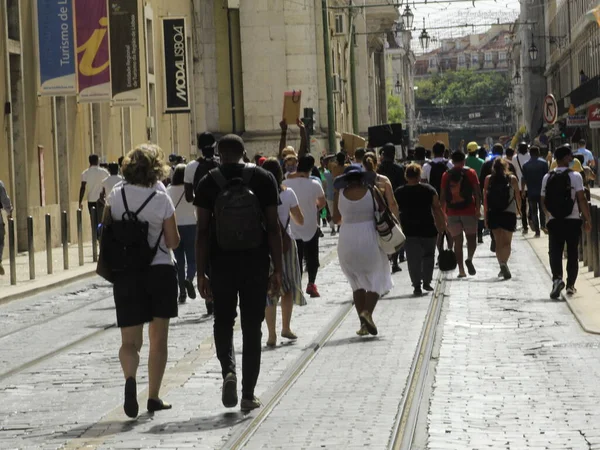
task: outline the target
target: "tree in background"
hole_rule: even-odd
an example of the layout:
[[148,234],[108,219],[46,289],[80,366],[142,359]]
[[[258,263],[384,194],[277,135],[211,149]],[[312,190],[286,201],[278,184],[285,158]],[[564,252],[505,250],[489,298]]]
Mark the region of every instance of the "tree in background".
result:
[[511,83],[507,73],[495,72],[478,72],[470,70],[462,70],[453,72],[446,72],[442,74],[436,74],[429,78],[417,81],[418,88],[415,92],[416,105],[423,107],[435,105],[444,105],[448,107],[467,105],[492,105],[503,104],[511,87]]
[[401,101],[400,97],[392,95],[388,97],[388,123],[402,123],[406,116],[404,108]]

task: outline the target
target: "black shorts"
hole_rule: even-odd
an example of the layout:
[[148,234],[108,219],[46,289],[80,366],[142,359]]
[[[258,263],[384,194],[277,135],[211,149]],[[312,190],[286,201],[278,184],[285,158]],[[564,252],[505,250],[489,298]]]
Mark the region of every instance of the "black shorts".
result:
[[498,212],[488,211],[488,226],[490,230],[498,229],[502,229],[507,231],[512,232],[516,231],[517,217],[515,213],[509,212]]
[[117,326],[126,327],[140,325],[149,322],[154,318],[173,318],[178,316],[178,306],[177,302],[178,290],[177,274],[174,266],[168,265],[149,266],[148,271],[116,275],[114,280],[113,291],[117,317]]

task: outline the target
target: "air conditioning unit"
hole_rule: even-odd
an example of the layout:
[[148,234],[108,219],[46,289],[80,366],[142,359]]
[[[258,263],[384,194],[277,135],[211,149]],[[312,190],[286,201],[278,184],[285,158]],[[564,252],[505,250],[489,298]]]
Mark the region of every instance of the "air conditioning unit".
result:
[[333,74],[332,79],[333,92],[335,93],[339,93],[341,88],[340,78],[339,74]]

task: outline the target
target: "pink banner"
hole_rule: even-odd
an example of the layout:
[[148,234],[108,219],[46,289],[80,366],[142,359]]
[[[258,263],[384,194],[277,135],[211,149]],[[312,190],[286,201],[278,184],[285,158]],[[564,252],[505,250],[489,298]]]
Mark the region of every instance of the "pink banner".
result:
[[110,67],[108,25],[107,0],[75,0],[76,36],[76,44],[78,59],[78,74],[79,102],[85,102],[111,101]]

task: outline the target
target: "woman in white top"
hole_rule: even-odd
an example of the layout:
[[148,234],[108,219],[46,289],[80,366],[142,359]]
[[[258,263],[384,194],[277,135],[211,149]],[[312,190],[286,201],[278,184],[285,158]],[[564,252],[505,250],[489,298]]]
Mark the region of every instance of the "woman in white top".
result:
[[380,249],[374,219],[376,204],[366,179],[367,173],[363,171],[361,167],[349,166],[344,171],[345,188],[335,192],[333,221],[337,224],[341,224],[338,245],[338,255],[341,268],[352,288],[355,307],[362,327],[356,332],[360,337],[368,334],[377,335],[378,331],[372,317],[373,312],[380,296],[391,290],[393,285],[389,268],[387,255]]
[[280,296],[281,298],[282,322],[281,336],[291,340],[298,339],[290,327],[291,317],[294,304],[301,306],[306,305],[306,300],[302,291],[301,274],[297,252],[296,241],[290,237],[290,221],[292,220],[299,225],[304,225],[304,216],[299,206],[297,197],[293,190],[283,185],[283,174],[281,165],[276,158],[269,158],[261,167],[273,175],[278,185],[281,204],[278,207],[279,220],[286,234],[281,237],[289,243],[289,249],[283,256],[282,292],[269,293],[267,300],[267,305],[265,314],[269,335],[266,346],[274,347],[277,341],[276,326],[276,307]]
[[159,245],[155,256],[147,271],[115,273],[113,290],[117,316],[117,323],[121,330],[122,343],[119,353],[120,362],[126,379],[124,409],[128,417],[136,417],[139,409],[136,388],[136,376],[143,339],[143,327],[148,321],[150,346],[148,366],[149,378],[149,387],[147,409],[151,412],[172,408],[160,399],[159,392],[167,360],[167,343],[169,320],[177,315],[177,279],[171,249],[177,248],[180,241],[173,203],[167,193],[159,187],[160,181],[168,172],[168,167],[164,163],[162,149],[152,145],[142,145],[131,151],[123,161],[123,172],[124,182],[117,185],[108,196],[105,217],[110,216],[113,221],[127,220],[125,216],[126,211],[136,212],[149,199],[145,207],[137,213],[138,220],[148,223],[148,242],[151,248]]
[[179,285],[179,302],[184,304],[188,296],[192,299],[196,299],[196,292],[193,284],[193,280],[196,275],[195,243],[196,227],[196,221],[195,208],[192,203],[188,203],[185,198],[184,177],[186,166],[185,164],[180,164],[175,167],[173,175],[172,181],[167,190],[170,197],[175,206],[178,230],[181,238],[179,246],[174,251],[175,256],[177,263],[177,269]]

